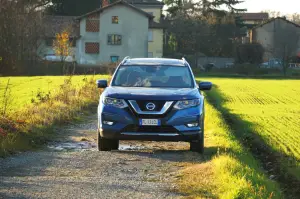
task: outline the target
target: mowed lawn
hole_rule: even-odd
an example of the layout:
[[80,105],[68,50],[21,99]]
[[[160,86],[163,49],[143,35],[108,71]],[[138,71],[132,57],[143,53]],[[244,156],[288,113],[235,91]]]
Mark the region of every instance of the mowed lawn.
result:
[[[59,90],[61,85],[63,84],[65,80],[69,78],[68,76],[37,76],[29,77],[23,76],[25,77],[0,77],[0,99],[2,104],[3,94],[8,81],[10,78],[10,83],[9,87],[11,91],[11,98],[10,107],[11,111],[17,111],[21,109],[26,108],[29,103],[30,105],[32,99],[37,99],[36,97],[39,92],[43,92],[43,95],[50,92],[52,96],[56,94]],[[82,80],[85,78],[90,79],[91,75],[86,76],[81,75],[79,76],[73,76],[71,79],[72,83],[75,87],[79,87],[83,85],[84,81]],[[101,78],[108,79],[109,76],[102,76],[98,75],[94,78]],[[96,81],[95,84],[96,87]]]
[[231,113],[239,115],[243,121],[250,122],[254,132],[260,135],[267,144],[277,151],[294,159],[298,162],[298,168],[294,172],[300,178],[299,168],[300,152],[300,80],[282,80],[250,79],[228,78],[199,78],[198,80],[208,79],[214,83],[218,88],[225,100],[223,106],[228,109]]

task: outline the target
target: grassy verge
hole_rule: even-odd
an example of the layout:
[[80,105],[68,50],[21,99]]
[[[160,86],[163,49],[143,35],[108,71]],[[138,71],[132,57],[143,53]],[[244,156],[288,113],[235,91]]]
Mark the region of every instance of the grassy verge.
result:
[[[294,104],[286,103],[286,106],[292,106],[280,115],[281,110],[286,108],[284,105],[280,106],[272,106],[272,109],[268,109],[268,105],[260,106],[253,107],[247,104],[242,94],[247,90],[247,87],[243,87],[243,92],[238,89],[237,88],[235,93],[242,102],[242,108],[240,107],[238,100],[231,104],[231,100],[235,98],[232,92],[230,96],[228,96],[228,90],[225,97],[223,92],[218,87],[211,92],[208,96],[215,106],[222,114],[222,116],[230,127],[233,133],[243,146],[245,148],[249,150],[260,162],[267,175],[278,182],[286,198],[297,198],[300,194],[300,188],[299,173],[297,172],[299,169],[299,162],[297,159],[297,147],[293,144],[297,140],[290,139],[290,137],[297,136],[298,129],[295,130],[294,126],[299,124],[293,122],[294,118],[290,116],[288,120],[285,119],[287,114],[294,113],[293,108],[297,107],[295,100]],[[271,98],[268,96],[268,100],[261,100],[266,96],[262,95],[258,98],[255,92],[247,94],[252,96],[248,99],[259,101],[259,103],[266,102],[271,103],[275,98]],[[285,128],[282,128],[282,124],[277,120],[273,120],[280,117],[285,123]],[[283,145],[296,149],[296,150],[285,151],[286,147],[282,148],[279,147]],[[276,135],[282,135],[286,137],[285,139],[280,139],[278,140]],[[268,87],[269,91],[265,94],[269,95],[272,90],[272,87]],[[288,93],[287,82],[283,82],[285,83],[286,92]],[[290,134],[283,134],[286,130]],[[269,132],[271,136],[266,136]],[[238,112],[239,109],[244,112]],[[239,85],[243,84],[241,81]]]
[[251,198],[259,199],[264,198],[282,198],[279,186],[276,182],[269,180],[261,168],[258,161],[256,161],[252,154],[243,147],[238,140],[230,127],[223,118],[223,116],[212,104],[208,103],[206,105],[206,124],[205,140],[206,150],[204,157],[206,161],[201,163],[188,165],[181,173],[181,178],[179,179],[180,191],[182,193],[188,194],[190,198],[220,198],[224,199]]
[[55,95],[43,95],[39,97],[39,101],[34,102],[27,105],[26,109],[21,109],[12,113],[4,117],[0,117],[0,156],[4,156],[18,151],[31,150],[38,147],[51,138],[54,125],[60,125],[70,120],[78,118],[79,113],[87,108],[97,104],[97,100],[99,96],[99,92],[95,85],[95,77],[81,77],[79,87],[73,86],[79,82],[76,76],[74,82],[72,77],[59,77],[64,79],[64,83],[62,85],[58,86]]
[[300,80],[268,80],[238,79],[214,78],[213,81],[217,86],[215,97],[219,98],[221,102],[217,104],[230,121],[231,124],[236,130],[243,129],[239,134],[246,135],[248,140],[257,143],[258,147],[264,146],[264,149],[260,149],[273,156],[276,160],[275,165],[280,165],[284,173],[288,173],[296,177],[300,182],[300,150],[299,146],[300,132],[300,125],[298,117],[300,108],[300,87],[296,86],[300,84]]

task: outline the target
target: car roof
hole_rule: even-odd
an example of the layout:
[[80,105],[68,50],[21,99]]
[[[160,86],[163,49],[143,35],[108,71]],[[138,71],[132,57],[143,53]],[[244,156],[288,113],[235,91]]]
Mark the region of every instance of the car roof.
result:
[[177,59],[163,58],[129,58],[131,59],[127,59],[121,64],[124,65],[159,65],[164,65],[181,66],[186,66],[185,62],[186,61]]

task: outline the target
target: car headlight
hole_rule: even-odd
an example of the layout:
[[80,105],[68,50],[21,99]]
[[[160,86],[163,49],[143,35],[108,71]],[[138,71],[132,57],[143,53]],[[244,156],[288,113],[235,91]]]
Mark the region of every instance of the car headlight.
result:
[[109,105],[119,108],[124,108],[128,107],[127,102],[126,104],[125,100],[121,99],[117,99],[113,98],[105,97],[103,102],[105,105]]
[[184,109],[197,106],[200,104],[200,99],[194,99],[192,100],[188,100],[178,101],[174,106],[175,109]]

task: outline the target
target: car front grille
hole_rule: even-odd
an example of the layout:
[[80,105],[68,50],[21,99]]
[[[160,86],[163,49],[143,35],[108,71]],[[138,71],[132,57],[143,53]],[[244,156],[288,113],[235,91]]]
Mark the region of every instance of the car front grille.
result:
[[[131,103],[129,103],[129,105],[128,110],[137,118],[142,118],[147,119],[147,118],[151,119],[156,118],[162,118],[167,117],[165,116],[169,114],[168,113],[172,111],[172,105],[162,114],[158,114],[159,111],[162,110],[163,106],[168,102],[166,101],[161,101],[156,104],[156,109],[152,111],[144,110],[145,108],[142,110],[141,106],[148,104],[145,102],[149,102],[150,101],[139,100],[140,101],[136,101],[136,104],[141,111],[143,113],[138,113]],[[153,103],[156,101],[151,101]],[[146,114],[147,113],[149,114]]]
[[[138,100],[136,101],[138,105],[142,112],[143,111],[160,111],[165,104],[167,102],[163,100]],[[151,110],[148,110],[146,107],[148,103],[153,103],[155,105],[155,109]]]
[[145,126],[133,125],[129,125],[122,130],[124,132],[145,132],[162,133],[173,133],[178,132],[177,129],[172,126],[164,125],[166,126]]

